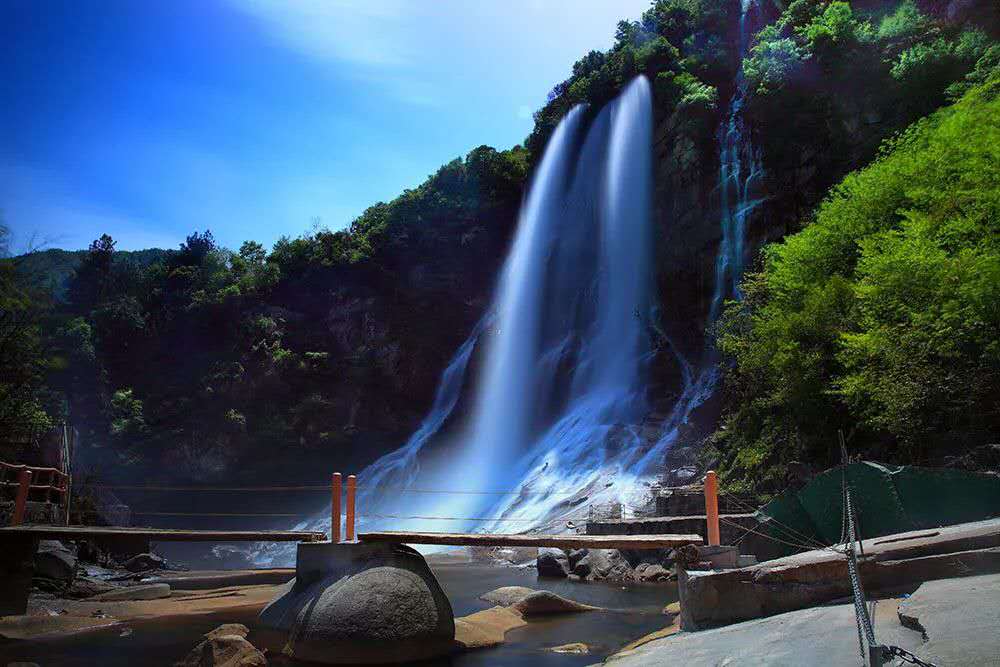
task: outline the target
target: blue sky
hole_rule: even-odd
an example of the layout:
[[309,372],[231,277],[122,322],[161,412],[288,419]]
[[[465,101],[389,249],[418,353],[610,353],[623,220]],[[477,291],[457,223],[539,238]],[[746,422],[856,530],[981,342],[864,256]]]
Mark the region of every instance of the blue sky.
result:
[[0,112],[0,210],[14,234],[16,252],[34,246],[82,248],[102,233],[111,233],[121,249],[176,246],[193,230],[211,229],[220,243],[234,249],[246,238],[266,243],[309,230],[317,217],[329,228],[344,227],[367,206],[418,184],[440,165],[483,143],[504,149],[522,141],[532,128],[531,112],[541,106],[550,87],[568,76],[572,63],[589,50],[609,48],[619,18],[638,18],[650,0],[3,0],[0,4],[0,77],[4,92]]

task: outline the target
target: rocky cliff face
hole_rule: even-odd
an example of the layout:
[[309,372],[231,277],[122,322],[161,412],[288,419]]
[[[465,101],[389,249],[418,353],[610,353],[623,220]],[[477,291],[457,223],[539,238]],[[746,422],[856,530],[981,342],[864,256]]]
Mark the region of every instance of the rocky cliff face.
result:
[[285,318],[290,339],[305,349],[326,349],[337,371],[324,393],[332,397],[325,419],[336,432],[334,440],[348,446],[339,453],[359,463],[399,445],[416,426],[429,407],[442,370],[488,306],[495,279],[503,259],[516,216],[516,205],[487,212],[481,219],[429,221],[417,233],[396,240],[384,259],[389,270],[378,275],[356,270],[329,273],[311,294],[298,296],[294,314]]

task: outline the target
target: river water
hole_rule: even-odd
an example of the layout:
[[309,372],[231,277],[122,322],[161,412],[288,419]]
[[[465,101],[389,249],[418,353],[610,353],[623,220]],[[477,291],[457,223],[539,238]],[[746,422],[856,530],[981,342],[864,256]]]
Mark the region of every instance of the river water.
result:
[[[663,607],[677,599],[676,586],[671,584],[633,584],[587,583],[537,578],[536,570],[465,563],[431,565],[451,603],[456,617],[467,615],[493,606],[478,599],[484,593],[503,586],[522,586],[549,590],[576,601],[602,607],[612,611],[557,615],[508,632],[506,644],[493,648],[475,650],[438,660],[414,664],[438,667],[573,667],[598,663],[633,640],[667,626],[667,618],[661,614]],[[255,627],[257,609],[244,608],[208,617],[161,617],[119,625],[98,632],[27,642],[0,643],[0,666],[15,661],[33,662],[44,667],[78,667],[96,665],[104,667],[133,666],[154,667],[171,665],[180,660],[198,643],[201,635],[225,622],[242,623],[251,628],[249,640],[262,650],[267,648],[271,663],[285,666],[293,664],[280,656],[282,637],[270,636]],[[590,655],[556,654],[545,649],[574,642],[586,643],[591,649]]]

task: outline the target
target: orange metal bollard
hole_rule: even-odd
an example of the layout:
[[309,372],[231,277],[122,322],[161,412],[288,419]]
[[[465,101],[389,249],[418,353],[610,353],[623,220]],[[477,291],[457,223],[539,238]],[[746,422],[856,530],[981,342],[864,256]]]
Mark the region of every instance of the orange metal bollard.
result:
[[342,482],[341,473],[337,472],[332,474],[331,535],[331,543],[339,543],[341,540],[341,520]]
[[19,474],[19,484],[15,502],[14,512],[12,518],[11,525],[21,525],[23,521],[31,482],[32,474],[29,470],[22,470]]
[[347,497],[346,520],[346,540],[352,543],[355,539],[355,506],[356,484],[356,475],[350,475],[347,479]]
[[704,490],[705,496],[706,515],[707,523],[707,540],[709,546],[720,546],[719,516],[718,507],[718,483],[715,471],[710,470],[706,473]]

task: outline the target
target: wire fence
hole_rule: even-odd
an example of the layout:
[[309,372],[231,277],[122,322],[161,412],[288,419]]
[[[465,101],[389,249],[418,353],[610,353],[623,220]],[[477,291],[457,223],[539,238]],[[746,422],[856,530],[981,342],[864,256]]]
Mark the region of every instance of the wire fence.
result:
[[[331,484],[220,486],[152,484],[147,485],[91,483],[82,487],[81,492],[91,491],[102,494],[146,492],[155,493],[213,494],[246,493],[313,493],[332,494]],[[254,512],[171,511],[160,509],[139,509],[129,508],[127,514],[132,517],[236,518],[305,519],[317,516],[315,512]],[[578,493],[569,491],[554,491],[534,492],[517,489],[501,490],[439,489],[378,486],[379,490],[387,494],[454,495],[468,496],[569,497]],[[359,519],[396,520],[414,520],[480,523],[509,523],[513,524],[544,523],[532,518],[501,516],[454,516],[366,512],[362,511],[354,515]],[[595,520],[596,516],[592,508],[585,514],[561,516],[559,520],[567,522]],[[81,512],[81,514],[108,517],[104,509]],[[603,506],[599,511],[601,516],[611,516],[611,511]],[[358,483],[355,488],[360,491],[370,487]]]
[[[459,516],[389,513],[362,511],[354,515],[359,519],[371,520],[434,521],[501,524],[514,526],[528,524],[551,525],[565,523],[567,528],[576,529],[575,522],[621,521],[656,517],[655,490],[648,502],[637,505],[614,501],[587,505],[585,512],[568,515],[547,522],[532,518],[508,516]],[[331,484],[286,484],[230,486],[151,484],[146,485],[101,483],[88,483],[83,488],[104,494],[147,492],[152,493],[216,494],[243,493],[316,493],[331,494]],[[132,508],[119,502],[118,507],[126,509],[118,515],[122,518],[134,517],[175,518],[294,519],[302,520],[315,517],[317,512],[191,511],[173,511],[161,508],[150,509]],[[442,489],[378,486],[379,490],[387,494],[452,495],[465,496],[568,497],[580,495],[579,491],[528,491],[521,489],[489,490],[463,489]],[[768,527],[772,529],[766,532],[734,522],[723,516],[719,520],[741,532],[734,542],[740,543],[751,533],[799,549],[806,550],[825,547],[815,540],[773,519],[768,519]],[[745,499],[733,494],[718,494],[733,507],[750,514],[757,512],[757,508]],[[108,517],[106,510],[88,512]],[[355,486],[359,491],[370,487],[362,483]]]

